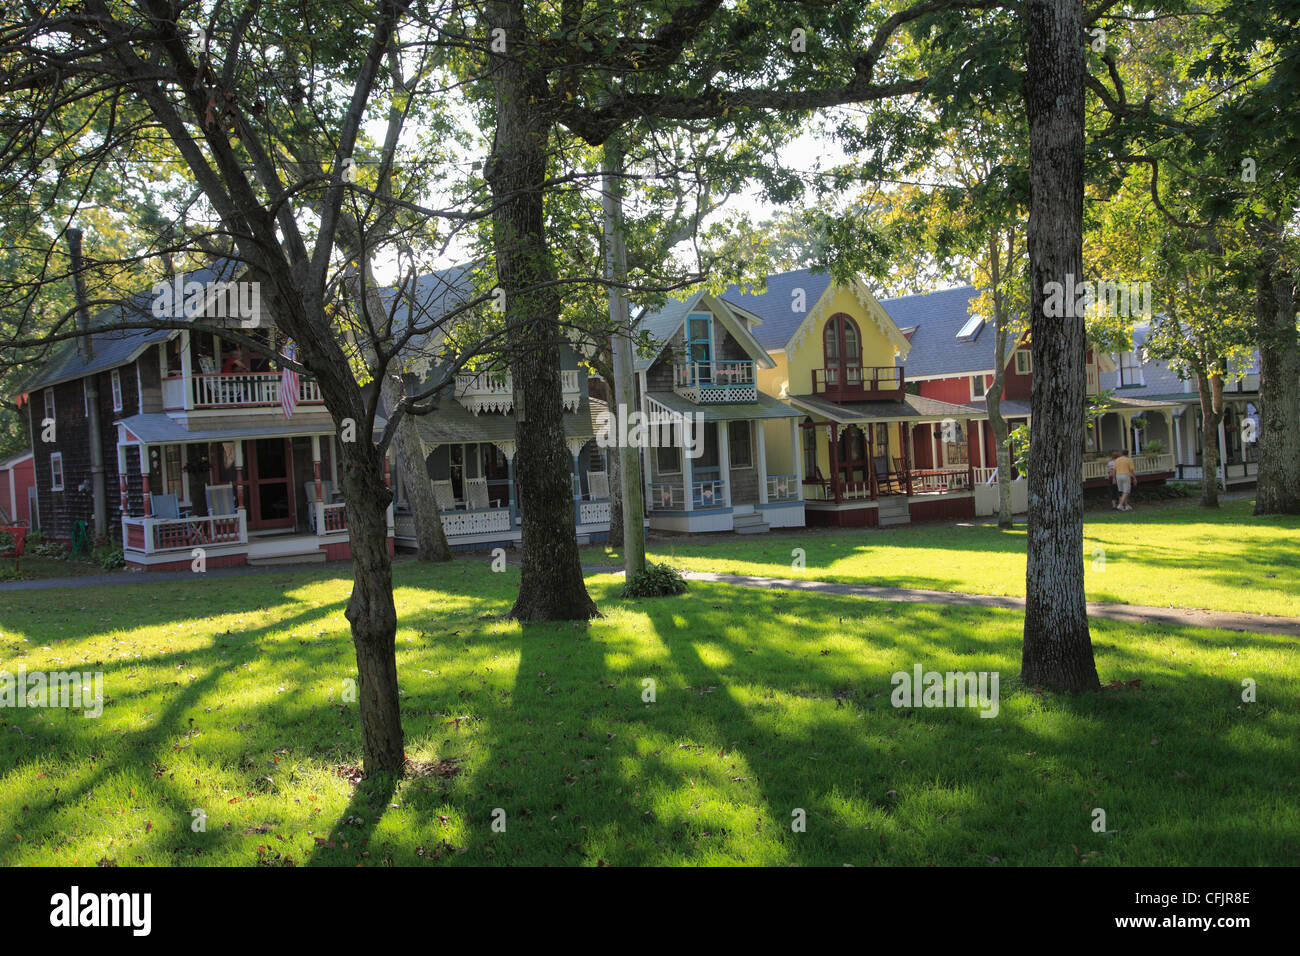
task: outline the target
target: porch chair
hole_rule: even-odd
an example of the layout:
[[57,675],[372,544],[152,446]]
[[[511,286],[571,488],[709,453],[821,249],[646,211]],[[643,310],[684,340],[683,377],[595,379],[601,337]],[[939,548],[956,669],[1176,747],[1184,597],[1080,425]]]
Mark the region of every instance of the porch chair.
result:
[[888,456],[882,455],[873,459],[873,465],[878,489],[882,491],[892,491],[897,480],[897,476],[890,471]]
[[487,479],[483,477],[465,479],[466,508],[473,510],[491,508],[488,495]]
[[208,516],[225,516],[237,514],[236,500],[232,484],[206,486],[204,490]]
[[162,494],[150,493],[152,514],[154,518],[177,520],[190,517],[190,509],[180,509],[178,502],[178,497],[176,493]]
[[588,497],[592,500],[606,499],[610,497],[608,476],[605,470],[593,470],[587,472],[588,486]]
[[454,510],[459,506],[450,480],[432,481],[436,502],[440,512]]
[[[315,522],[316,518],[315,503],[315,483],[314,479],[303,483],[306,499],[308,506],[309,526],[312,531],[316,531]],[[327,480],[321,480],[322,502],[327,503],[333,503],[333,487],[331,482]]]

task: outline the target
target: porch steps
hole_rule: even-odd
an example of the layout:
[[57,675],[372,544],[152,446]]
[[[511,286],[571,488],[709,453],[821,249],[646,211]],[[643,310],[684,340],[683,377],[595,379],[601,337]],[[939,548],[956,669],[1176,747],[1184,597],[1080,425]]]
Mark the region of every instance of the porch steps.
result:
[[771,529],[762,515],[756,512],[733,516],[733,532],[740,534],[757,534],[769,532]]
[[910,524],[910,513],[907,496],[883,496],[878,499],[878,526],[882,527],[906,524]]

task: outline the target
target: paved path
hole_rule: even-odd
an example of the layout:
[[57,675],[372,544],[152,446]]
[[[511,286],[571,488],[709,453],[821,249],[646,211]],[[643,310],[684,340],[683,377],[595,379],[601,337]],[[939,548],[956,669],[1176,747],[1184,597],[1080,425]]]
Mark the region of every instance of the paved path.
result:
[[[686,579],[728,584],[732,586],[791,590],[905,603],[924,603],[1023,611],[1025,599],[1016,597],[839,583],[813,580],[774,578],[706,572],[684,571]],[[1156,624],[1203,627],[1235,631],[1300,637],[1300,619],[1243,613],[1091,602],[1087,606],[1090,617],[1137,624]],[[153,583],[192,579],[191,571],[132,573],[121,572],[86,576],[0,583],[0,592],[9,591],[102,586],[125,583]],[[324,566],[320,564],[217,568],[205,572],[207,577],[236,577],[252,574],[320,570],[324,567],[337,567],[341,577],[350,577],[352,567],[343,561]],[[584,566],[584,572],[591,574],[623,573],[623,566]]]
[[[1024,611],[1025,599],[1016,597],[837,583],[802,579],[783,579],[705,572],[686,571],[682,575],[688,579],[721,583],[743,587],[784,589],[841,596],[853,596],[885,601],[926,603],[955,606],[969,606]],[[1300,619],[1240,613],[1090,602],[1087,606],[1090,617],[1139,624],[1164,624],[1174,626],[1191,626],[1300,637]],[[621,568],[587,569],[605,572],[621,571]]]

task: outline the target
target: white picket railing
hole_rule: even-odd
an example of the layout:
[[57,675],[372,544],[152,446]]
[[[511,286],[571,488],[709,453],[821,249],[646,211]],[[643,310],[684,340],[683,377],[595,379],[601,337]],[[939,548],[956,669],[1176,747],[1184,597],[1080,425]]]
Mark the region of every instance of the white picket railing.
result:
[[[281,373],[264,373],[197,374],[192,376],[192,406],[196,408],[280,406]],[[298,389],[298,404],[320,404],[322,400],[318,384],[312,379],[300,377]],[[165,387],[165,405],[167,395],[175,396],[174,388],[169,393]]]

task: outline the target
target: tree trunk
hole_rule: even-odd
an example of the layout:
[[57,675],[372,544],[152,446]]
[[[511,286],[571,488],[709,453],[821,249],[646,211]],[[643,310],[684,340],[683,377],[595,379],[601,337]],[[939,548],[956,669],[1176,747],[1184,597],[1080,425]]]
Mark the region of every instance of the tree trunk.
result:
[[351,551],[354,564],[354,586],[345,615],[351,624],[358,668],[358,694],[363,736],[365,772],[403,773],[405,760],[400,714],[395,653],[396,612],[393,597],[390,556],[388,549],[386,512],[392,496],[382,477],[382,455],[368,437],[359,435],[357,441],[339,443]]
[[999,499],[998,527],[1002,529],[1011,529],[1014,523],[1012,503],[1011,474],[1012,469],[1011,454],[1008,442],[1009,430],[1006,420],[1000,410],[1000,400],[990,396],[987,401],[989,421],[994,435]]
[[[624,551],[625,581],[645,571],[644,506],[637,448],[620,443],[615,450],[619,460],[622,536]],[[622,233],[622,190],[623,156],[619,137],[612,137],[603,145],[603,190],[604,234],[606,249],[606,277],[616,281],[625,281],[627,272],[626,253]],[[611,350],[614,384],[612,395],[620,422],[636,407],[629,306],[624,289],[611,286],[609,290],[609,307],[612,331]]]
[[497,116],[494,149],[484,168],[494,198],[493,235],[498,280],[504,293],[516,404],[518,502],[522,515],[521,586],[510,616],[523,621],[588,619],[599,614],[585,587],[577,544],[570,457],[566,447],[561,400],[559,298],[544,222],[544,186],[552,118],[537,107],[546,99],[546,77],[534,74],[523,60],[529,40],[520,4],[499,2],[487,5],[487,29],[502,29],[508,46],[505,54],[491,54]]
[[[616,448],[607,451],[609,473],[608,477],[611,491],[610,521],[608,537],[608,543],[611,547],[620,548],[624,546],[623,509],[623,500],[621,492],[621,481],[620,456]],[[616,392],[611,381],[607,381],[609,395],[613,396]]]
[[[415,525],[417,542],[417,559],[423,561],[448,561],[452,559],[425,459],[417,422],[413,416],[404,414],[393,441],[399,469]],[[400,375],[389,369],[382,377],[382,393],[386,408],[392,411],[405,395]],[[367,258],[365,290],[369,298],[368,313],[380,324],[378,317],[385,316],[385,310]],[[353,301],[360,307],[357,297],[359,286],[354,282],[352,286]],[[355,255],[364,256],[364,250],[357,250]]]
[[1198,371],[1197,380],[1202,416],[1202,488],[1201,507],[1217,509],[1219,507],[1218,492],[1219,443],[1218,430],[1223,416],[1222,393],[1222,376],[1208,376],[1202,371]]
[[1256,307],[1260,360],[1260,399],[1258,440],[1258,471],[1255,514],[1300,514],[1300,340],[1297,335],[1297,309],[1295,280],[1288,275],[1265,272],[1257,284]]
[[1100,687],[1090,640],[1084,585],[1083,542],[1082,458],[1085,397],[1085,335],[1082,315],[1047,317],[1044,307],[1049,282],[1062,285],[1065,298],[1074,298],[1073,284],[1082,273],[1082,244],[1084,73],[1081,0],[1029,0],[1020,8],[1028,44],[1025,96],[1030,135],[1030,214],[1028,231],[1031,283],[1031,336],[1034,373],[1031,400],[1033,434],[1029,450],[1026,603],[1021,677],[1028,683],[1071,693]]
[[[404,414],[393,441],[407,502],[414,520],[417,543],[417,559],[421,561],[450,561],[452,556],[445,534],[432,483],[428,471],[416,417]],[[383,394],[386,406],[391,410],[403,396],[401,381],[394,375],[386,374],[383,381]]]

